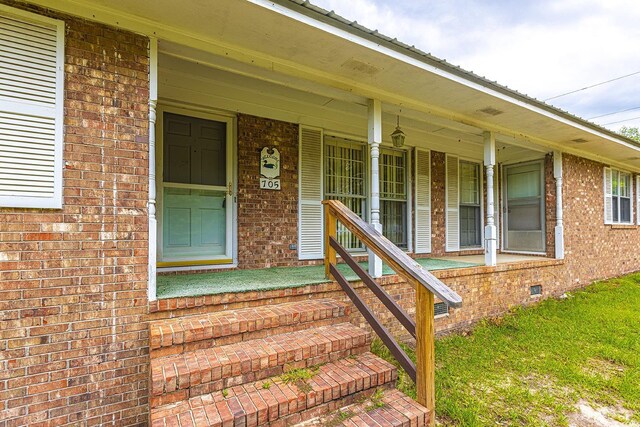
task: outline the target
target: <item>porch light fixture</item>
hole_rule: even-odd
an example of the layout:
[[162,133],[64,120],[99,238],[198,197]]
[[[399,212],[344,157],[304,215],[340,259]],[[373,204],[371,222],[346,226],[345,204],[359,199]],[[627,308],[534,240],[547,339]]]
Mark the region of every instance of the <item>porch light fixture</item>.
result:
[[391,135],[391,137],[394,147],[401,147],[404,145],[405,139],[405,135],[403,131],[401,129],[399,125],[399,114],[397,117],[397,124],[396,128]]

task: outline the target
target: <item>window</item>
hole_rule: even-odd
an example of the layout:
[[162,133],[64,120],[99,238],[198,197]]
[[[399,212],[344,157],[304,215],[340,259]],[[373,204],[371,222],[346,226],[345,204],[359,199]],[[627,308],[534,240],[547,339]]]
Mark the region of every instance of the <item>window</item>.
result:
[[481,238],[481,204],[480,165],[475,163],[460,160],[459,164],[460,172],[460,220],[460,248],[480,247],[482,245]]
[[632,201],[631,174],[615,169],[605,168],[605,222],[617,224],[630,224],[632,221]]
[[[324,192],[325,198],[339,200],[366,221],[368,206],[368,178],[369,174],[368,159],[368,146],[364,143],[326,135],[324,147]],[[380,198],[380,212],[383,234],[399,247],[408,248],[407,227],[407,199],[408,195],[407,182],[407,161],[406,152],[385,147],[381,149],[379,162]],[[350,250],[364,250],[362,243],[345,228],[340,224],[337,230],[338,241],[346,248]]]
[[393,242],[397,246],[405,249],[408,247],[407,236],[407,185],[406,181],[407,171],[406,152],[388,148],[382,148],[380,154],[380,160],[379,164],[380,172],[380,212],[383,229],[383,235]]
[[62,208],[63,87],[64,51],[64,22],[48,18],[0,5],[0,161],[2,168],[0,175],[0,207],[41,208]]
[[[325,181],[324,190],[326,199],[340,200],[347,207],[364,219],[367,211],[367,146],[362,143],[334,137],[325,137]],[[337,230],[337,238],[340,244],[350,250],[365,249],[360,241],[340,224]]]
[[613,212],[612,213],[614,223],[631,223],[631,174],[613,170],[612,175]]

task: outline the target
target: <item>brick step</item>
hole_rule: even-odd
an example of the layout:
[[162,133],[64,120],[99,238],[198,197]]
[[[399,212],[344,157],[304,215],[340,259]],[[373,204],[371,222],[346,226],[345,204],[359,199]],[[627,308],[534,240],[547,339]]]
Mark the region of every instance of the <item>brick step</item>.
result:
[[281,374],[285,371],[296,368],[303,368],[366,352],[369,348],[371,337],[370,333],[349,323],[333,325],[276,335],[269,337],[236,343],[224,346],[198,350],[151,360],[151,407],[155,407],[268,377]]
[[394,366],[369,352],[357,356],[345,358],[319,366],[310,379],[287,383],[280,377],[274,377],[228,388],[157,408],[151,410],[151,427],[190,426],[212,426],[216,427],[237,426],[282,426],[291,425],[320,416],[345,405],[369,398],[378,387],[389,388],[393,386],[397,377],[397,371]]
[[201,348],[208,348],[214,345],[224,345],[256,338],[261,338],[274,333],[290,332],[307,328],[312,324],[318,326],[342,322],[349,311],[348,305],[331,299],[322,299],[287,303],[270,306],[232,310],[151,322],[150,327],[150,346],[151,358],[163,357],[172,354],[176,354]]
[[298,424],[294,427],[322,427],[326,426],[339,427],[363,427],[367,426],[378,427],[382,426],[389,427],[423,427],[429,424],[430,414],[427,409],[403,393],[396,389],[383,391],[380,389],[367,399],[357,403],[344,407],[325,415]]

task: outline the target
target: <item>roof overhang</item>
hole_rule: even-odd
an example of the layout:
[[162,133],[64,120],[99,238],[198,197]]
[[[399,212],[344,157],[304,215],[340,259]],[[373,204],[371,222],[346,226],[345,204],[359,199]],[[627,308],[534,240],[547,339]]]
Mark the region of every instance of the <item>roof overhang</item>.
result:
[[45,7],[158,38],[169,49],[178,45],[215,55],[226,64],[224,68],[287,85],[302,81],[310,82],[310,90],[328,90],[342,92],[354,98],[376,98],[386,103],[412,109],[429,116],[497,133],[505,141],[517,141],[519,145],[530,143],[553,150],[559,150],[633,170],[640,171],[640,144],[634,141],[444,62],[429,55],[312,7],[307,4],[289,0],[218,0],[211,2],[183,0],[177,8],[175,1],[163,0],[34,0],[29,2]]

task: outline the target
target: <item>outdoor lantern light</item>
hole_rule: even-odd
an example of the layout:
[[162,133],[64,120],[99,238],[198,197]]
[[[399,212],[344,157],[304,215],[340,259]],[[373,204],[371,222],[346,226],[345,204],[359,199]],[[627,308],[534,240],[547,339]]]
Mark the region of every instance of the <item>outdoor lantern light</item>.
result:
[[404,145],[405,139],[405,135],[403,131],[401,129],[399,125],[399,114],[397,117],[397,124],[396,128],[391,135],[391,137],[394,147],[401,147]]

